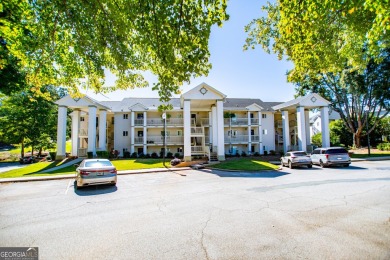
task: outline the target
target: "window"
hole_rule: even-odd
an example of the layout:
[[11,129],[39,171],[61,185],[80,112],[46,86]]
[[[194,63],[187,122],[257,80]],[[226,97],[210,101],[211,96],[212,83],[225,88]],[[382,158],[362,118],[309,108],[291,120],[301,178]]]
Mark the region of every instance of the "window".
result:
[[251,129],[251,134],[253,137],[254,133],[254,129]]
[[123,131],[123,136],[128,136],[128,131]]
[[80,122],[86,121],[85,120],[85,118],[84,117],[80,117]]
[[138,137],[143,137],[143,131],[138,131]]
[[[165,131],[161,131],[161,136],[165,136]],[[166,131],[166,136],[170,136],[170,132],[168,131]]]
[[263,135],[267,135],[267,129],[263,129],[262,131]]
[[144,114],[142,113],[137,113],[137,119],[144,119]]
[[253,119],[254,118],[254,114],[252,113],[250,113],[250,118]]
[[266,114],[262,114],[262,118],[265,119],[267,118],[267,115]]
[[228,136],[235,137],[237,136],[237,130],[228,130]]
[[183,131],[182,130],[178,130],[177,133],[178,136],[182,136],[183,135]]
[[138,153],[139,154],[143,154],[143,148],[142,147],[137,149]]
[[123,119],[128,119],[128,114],[123,114]]
[[183,149],[184,148],[181,147],[177,148],[177,152],[180,153],[184,152],[183,151]]

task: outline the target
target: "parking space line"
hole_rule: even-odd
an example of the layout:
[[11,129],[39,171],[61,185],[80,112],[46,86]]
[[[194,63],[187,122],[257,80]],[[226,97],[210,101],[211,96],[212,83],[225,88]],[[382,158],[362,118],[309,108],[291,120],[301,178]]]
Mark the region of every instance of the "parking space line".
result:
[[65,195],[67,195],[69,188],[71,184],[72,180],[69,180],[66,191],[65,190]]

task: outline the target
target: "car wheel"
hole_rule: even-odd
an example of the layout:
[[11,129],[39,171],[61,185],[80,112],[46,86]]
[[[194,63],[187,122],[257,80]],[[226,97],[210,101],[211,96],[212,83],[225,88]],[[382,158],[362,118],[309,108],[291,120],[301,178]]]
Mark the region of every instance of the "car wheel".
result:
[[320,162],[320,167],[323,168],[325,167],[325,165],[322,161],[321,159]]
[[312,168],[312,164],[308,164],[307,166],[308,168]]
[[280,160],[281,164],[281,167],[285,167],[284,166],[283,160]]
[[290,160],[288,163],[290,169],[293,169],[293,166]]
[[344,164],[343,167],[349,167],[350,164]]

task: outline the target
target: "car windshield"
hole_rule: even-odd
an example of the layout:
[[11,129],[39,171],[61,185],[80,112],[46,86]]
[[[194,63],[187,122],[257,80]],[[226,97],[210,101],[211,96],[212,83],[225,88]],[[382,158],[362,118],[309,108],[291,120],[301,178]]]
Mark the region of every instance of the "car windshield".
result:
[[331,149],[327,150],[327,152],[325,153],[330,154],[337,154],[344,153],[348,153],[347,150],[343,149],[344,148],[341,148],[337,149]]
[[112,163],[109,161],[87,161],[89,162],[85,162],[85,167],[97,167],[108,166],[112,166]]
[[304,152],[296,152],[292,154],[295,156],[304,156],[308,155]]

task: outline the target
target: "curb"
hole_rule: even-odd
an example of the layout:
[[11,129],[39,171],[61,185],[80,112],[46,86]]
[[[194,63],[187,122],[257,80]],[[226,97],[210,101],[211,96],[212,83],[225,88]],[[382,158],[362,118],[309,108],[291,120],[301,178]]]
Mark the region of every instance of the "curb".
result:
[[[25,182],[38,181],[60,180],[63,179],[75,179],[75,174],[65,174],[67,175],[47,176],[42,176],[28,177],[8,178],[0,179],[0,184],[7,183]],[[142,169],[144,170],[136,170],[118,171],[118,175],[144,174],[149,174],[163,172],[176,172],[185,170],[189,170],[192,168],[188,167],[184,167],[180,168],[157,168],[148,170]],[[183,176],[187,175],[181,174],[179,175]]]

